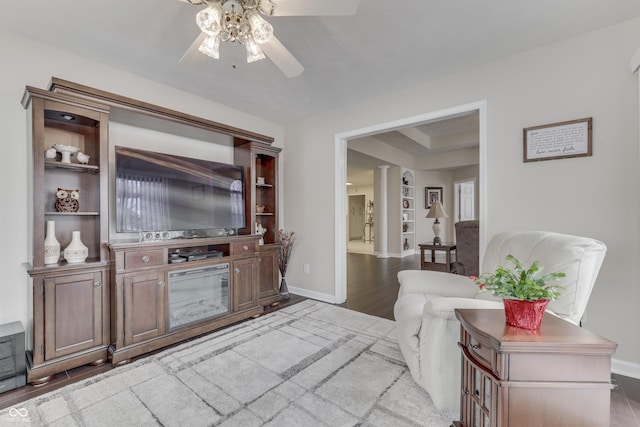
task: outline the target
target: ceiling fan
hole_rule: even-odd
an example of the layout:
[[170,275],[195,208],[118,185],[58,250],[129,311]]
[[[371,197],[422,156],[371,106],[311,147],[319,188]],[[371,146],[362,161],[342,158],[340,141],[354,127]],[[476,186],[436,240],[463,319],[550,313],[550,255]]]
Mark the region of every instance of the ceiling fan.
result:
[[188,4],[206,6],[196,16],[196,22],[202,32],[193,42],[180,61],[196,50],[218,60],[220,42],[237,42],[244,45],[247,51],[247,62],[251,62],[269,57],[287,77],[295,77],[301,74],[304,68],[288,50],[273,34],[273,26],[262,16],[334,16],[355,14],[360,0],[178,0]]

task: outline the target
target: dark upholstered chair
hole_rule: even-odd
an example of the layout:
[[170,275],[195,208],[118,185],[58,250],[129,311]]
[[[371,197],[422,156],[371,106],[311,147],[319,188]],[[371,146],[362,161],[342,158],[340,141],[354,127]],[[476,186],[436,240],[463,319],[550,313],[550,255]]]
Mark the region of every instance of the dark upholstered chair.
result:
[[479,220],[470,220],[468,221],[460,221],[455,224],[456,238],[456,270],[457,274],[468,276],[479,276]]

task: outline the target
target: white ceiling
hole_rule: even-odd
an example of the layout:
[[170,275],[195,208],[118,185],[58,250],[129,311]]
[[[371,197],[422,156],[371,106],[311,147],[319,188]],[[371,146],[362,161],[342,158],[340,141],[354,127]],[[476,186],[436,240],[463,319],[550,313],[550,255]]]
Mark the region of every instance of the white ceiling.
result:
[[194,15],[202,8],[174,0],[31,0],[4,2],[0,16],[0,30],[17,33],[26,37],[132,73],[277,122],[288,123],[366,98],[401,89],[471,66],[504,57],[582,33],[640,16],[640,2],[636,0],[439,0],[392,1],[388,0],[362,0],[355,17],[269,17],[279,40],[289,49],[306,69],[301,76],[289,80],[269,59],[246,65],[244,49],[238,45],[223,44],[219,62],[201,55],[194,63],[177,63],[199,32]]
[[373,186],[373,170],[377,167],[383,165],[394,165],[388,159],[372,157],[370,152],[364,152],[349,148],[355,143],[371,141],[371,138],[388,145],[396,149],[409,154],[412,158],[421,158],[430,154],[452,151],[479,146],[479,116],[477,111],[465,114],[444,118],[410,127],[378,134],[360,139],[355,139],[348,141],[347,164],[347,181],[355,186]]

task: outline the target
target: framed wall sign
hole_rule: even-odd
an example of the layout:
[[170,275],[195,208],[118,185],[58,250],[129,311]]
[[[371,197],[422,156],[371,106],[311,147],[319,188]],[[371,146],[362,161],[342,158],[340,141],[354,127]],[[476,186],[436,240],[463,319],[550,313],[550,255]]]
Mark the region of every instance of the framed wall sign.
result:
[[523,129],[523,158],[524,162],[528,162],[566,158],[592,156],[592,117],[587,118],[544,125],[526,128]]
[[443,187],[425,187],[425,208],[430,210],[432,203],[437,202],[443,203]]

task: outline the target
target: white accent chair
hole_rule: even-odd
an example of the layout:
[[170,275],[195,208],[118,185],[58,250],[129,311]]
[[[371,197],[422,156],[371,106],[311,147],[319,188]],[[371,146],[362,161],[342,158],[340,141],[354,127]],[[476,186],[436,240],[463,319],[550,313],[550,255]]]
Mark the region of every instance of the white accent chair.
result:
[[[397,325],[399,346],[415,381],[429,393],[436,407],[441,410],[458,410],[460,403],[460,378],[461,356],[457,345],[460,335],[460,327],[454,313],[454,308],[493,308],[503,309],[503,302],[489,293],[480,293],[473,280],[465,276],[435,271],[417,270],[405,270],[398,273],[400,286],[398,298],[393,309]],[[564,287],[561,296],[549,304],[547,311],[575,324],[579,324],[606,253],[606,247],[603,243],[593,239],[548,232],[506,232],[494,235],[487,247],[480,272],[493,272],[499,265],[512,266],[504,258],[511,253],[527,267],[537,260],[546,272],[564,272],[567,276],[556,283]]]

